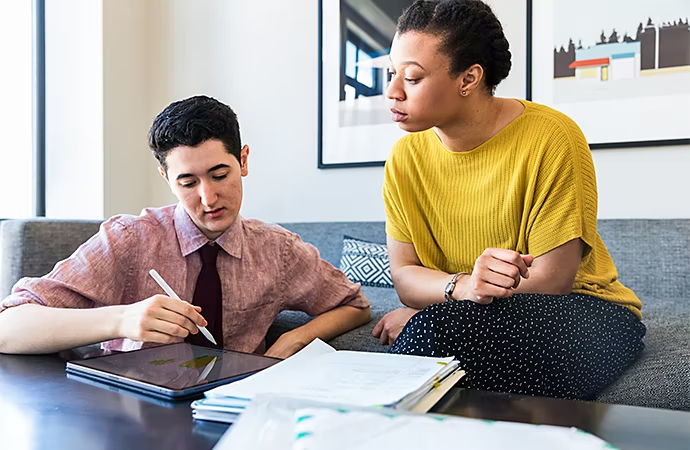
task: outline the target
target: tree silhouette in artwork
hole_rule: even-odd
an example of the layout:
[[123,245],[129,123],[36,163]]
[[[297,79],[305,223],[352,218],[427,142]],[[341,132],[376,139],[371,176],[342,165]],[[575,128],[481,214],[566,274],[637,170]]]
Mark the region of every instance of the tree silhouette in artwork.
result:
[[612,33],[609,37],[608,39],[608,43],[617,43],[619,42],[619,38],[616,30],[614,29]]
[[604,30],[602,30],[602,32],[600,36],[600,41],[596,44],[599,45],[605,44],[607,43],[607,39]]
[[554,78],[567,77],[575,75],[575,69],[569,68],[570,64],[574,62],[576,58],[576,48],[571,37],[566,50],[562,45],[558,50],[554,49]]

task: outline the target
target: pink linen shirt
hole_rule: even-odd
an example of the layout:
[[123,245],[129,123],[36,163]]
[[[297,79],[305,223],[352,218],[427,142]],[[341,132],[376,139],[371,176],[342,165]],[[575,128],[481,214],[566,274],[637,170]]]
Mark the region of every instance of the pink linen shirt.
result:
[[[155,268],[182,299],[191,301],[201,266],[201,257],[196,251],[209,241],[194,224],[180,204],[143,210],[140,216],[122,215],[113,217],[102,224],[99,232],[80,247],[67,259],[58,263],[50,273],[40,278],[23,278],[13,287],[12,294],[0,302],[0,313],[7,308],[26,303],[65,308],[87,308],[134,303],[157,294],[165,294],[148,273]],[[297,235],[279,226],[238,217],[231,227],[215,240],[224,251],[219,252],[217,267],[221,278],[223,298],[223,332],[225,348],[245,352],[264,352],[266,331],[282,310],[302,311],[313,317],[342,305],[365,308],[370,305],[357,284],[350,282],[344,274],[322,259],[315,247],[302,241]],[[143,344],[124,339],[106,342],[106,347],[123,350],[139,349]]]

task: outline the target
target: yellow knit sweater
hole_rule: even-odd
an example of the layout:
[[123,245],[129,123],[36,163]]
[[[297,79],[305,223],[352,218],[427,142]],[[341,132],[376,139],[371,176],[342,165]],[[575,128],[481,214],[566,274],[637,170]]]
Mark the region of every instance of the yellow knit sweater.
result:
[[383,191],[386,213],[386,231],[393,239],[413,244],[423,266],[449,273],[471,272],[478,256],[487,248],[494,247],[510,249],[537,257],[575,238],[581,238],[585,245],[585,251],[571,291],[604,299],[629,308],[640,317],[641,302],[634,293],[619,282],[615,266],[596,229],[598,204],[595,173],[590,150],[581,130],[569,117],[546,106],[524,101],[525,110],[521,115],[485,143],[468,152],[452,152],[445,148],[433,129],[407,135],[396,143],[386,163]]

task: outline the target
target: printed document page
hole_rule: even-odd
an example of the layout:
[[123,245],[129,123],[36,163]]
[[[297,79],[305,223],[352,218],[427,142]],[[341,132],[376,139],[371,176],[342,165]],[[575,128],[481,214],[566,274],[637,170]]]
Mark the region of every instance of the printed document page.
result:
[[436,358],[402,355],[345,351],[336,351],[320,340],[316,340],[292,357],[245,379],[206,392],[206,397],[230,397],[252,399],[258,394],[267,393],[319,401],[341,403],[360,406],[391,405],[410,393],[418,389],[439,373],[453,358]]

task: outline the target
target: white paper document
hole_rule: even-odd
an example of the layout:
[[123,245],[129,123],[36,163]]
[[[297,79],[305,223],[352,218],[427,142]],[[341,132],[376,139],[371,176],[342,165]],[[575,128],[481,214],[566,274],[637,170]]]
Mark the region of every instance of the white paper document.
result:
[[453,361],[453,357],[443,358],[436,358],[391,354],[338,351],[317,339],[294,356],[252,376],[205,392],[208,398],[223,397],[237,398],[251,400],[258,394],[273,394],[318,401],[340,403],[358,406],[392,405],[410,393],[422,387],[437,375],[442,369]]
[[420,414],[388,409],[376,409],[338,405],[325,405],[310,401],[265,395],[259,395],[220,440],[213,450],[247,449],[256,450],[324,450],[413,450],[435,448],[457,448],[479,450],[523,449],[528,450],[604,450],[616,450],[613,446],[595,436],[577,429],[571,428],[482,420],[432,414]]
[[462,448],[477,450],[525,449],[534,450],[600,450],[613,448],[601,439],[577,429],[472,419],[445,416],[384,414],[376,412],[337,410],[322,408],[306,408],[295,411],[295,435],[291,450],[370,450],[416,450],[426,448],[442,448],[453,442],[461,443]]

